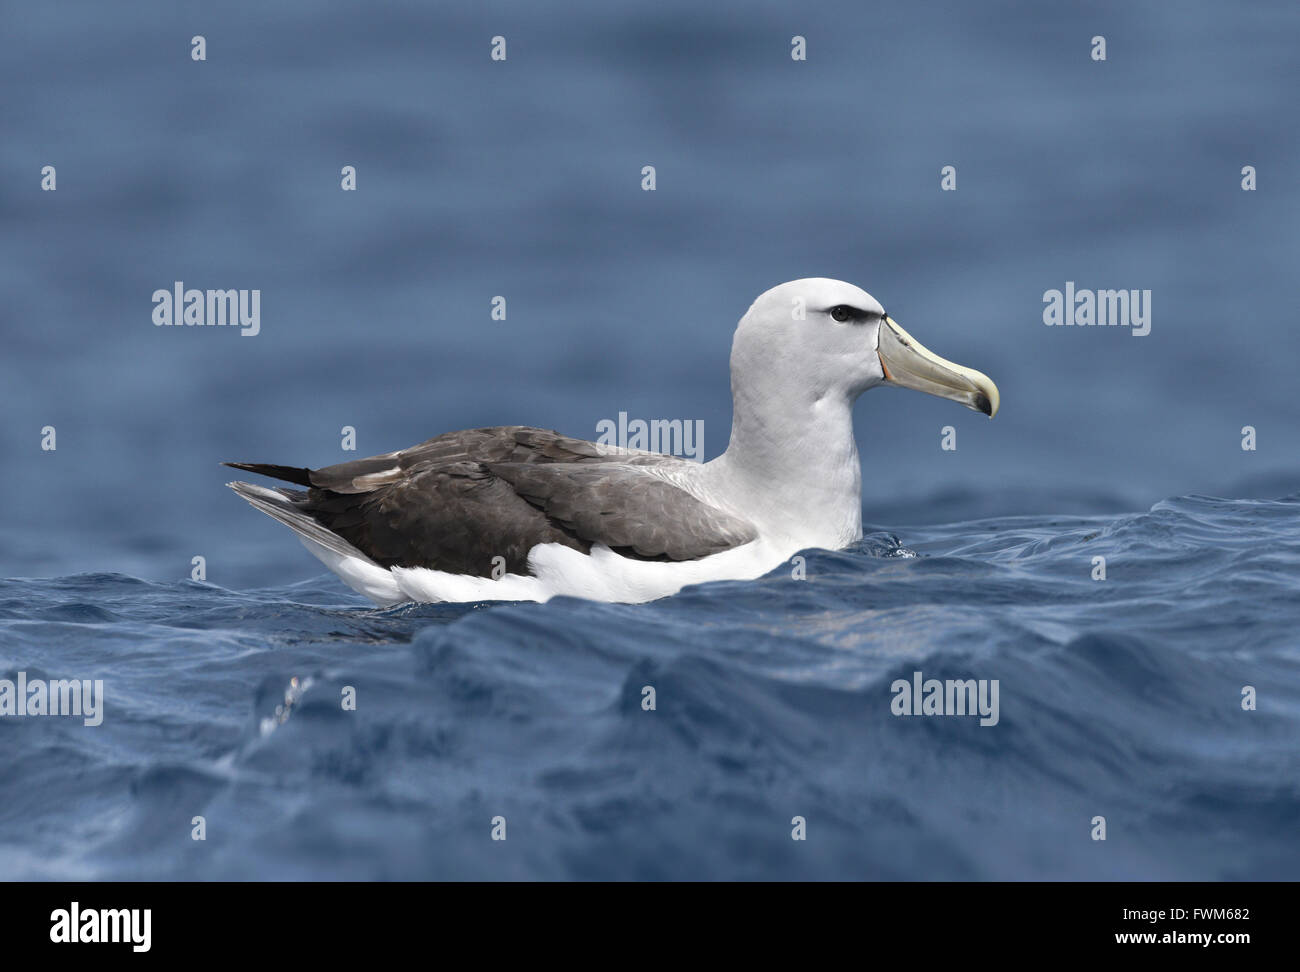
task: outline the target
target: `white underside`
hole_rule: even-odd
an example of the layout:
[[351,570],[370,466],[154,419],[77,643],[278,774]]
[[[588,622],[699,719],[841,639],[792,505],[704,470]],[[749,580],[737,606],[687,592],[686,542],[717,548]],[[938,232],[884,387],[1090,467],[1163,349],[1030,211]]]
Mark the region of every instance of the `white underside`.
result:
[[546,601],[555,596],[571,596],[600,601],[638,603],[672,595],[688,585],[720,580],[749,580],[764,575],[798,550],[759,540],[698,560],[683,562],[640,561],[624,557],[599,544],[588,555],[558,543],[540,544],[529,552],[528,563],[533,576],[507,574],[498,579],[455,574],[424,568],[384,568],[360,557],[344,556],[299,534],[305,547],[348,585],[383,608],[409,602]]

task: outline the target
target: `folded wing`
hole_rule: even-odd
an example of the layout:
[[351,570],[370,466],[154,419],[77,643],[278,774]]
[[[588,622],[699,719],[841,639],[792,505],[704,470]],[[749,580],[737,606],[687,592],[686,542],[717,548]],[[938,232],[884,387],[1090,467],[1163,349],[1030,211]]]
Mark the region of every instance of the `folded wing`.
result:
[[[317,469],[238,463],[227,464],[310,487],[305,490],[263,490],[257,507],[304,535],[307,521],[337,536],[382,567],[421,567],[486,578],[503,563],[509,573],[527,573],[527,552],[540,543],[559,543],[585,553],[598,542],[629,558],[678,561],[698,559],[753,540],[758,534],[748,521],[711,506],[650,471],[653,467],[686,464],[685,460],[648,453],[628,454],[550,431],[518,426],[469,430],[440,436],[405,450]],[[282,497],[280,504],[265,500],[272,491]]]

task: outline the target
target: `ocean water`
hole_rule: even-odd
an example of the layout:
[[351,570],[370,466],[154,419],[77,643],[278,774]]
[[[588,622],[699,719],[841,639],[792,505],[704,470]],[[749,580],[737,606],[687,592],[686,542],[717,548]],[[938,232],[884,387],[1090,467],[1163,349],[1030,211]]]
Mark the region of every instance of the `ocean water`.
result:
[[[1294,825],[1300,805],[1295,607],[1300,561],[1300,495],[1277,501],[1234,501],[1194,495],[1160,502],[1146,513],[1120,516],[1003,517],[892,534],[875,531],[849,551],[809,553],[802,580],[782,569],[757,582],[709,584],[649,605],[604,605],[569,598],[536,605],[365,607],[321,579],[251,592],[106,574],[3,582],[0,600],[8,667],[22,656],[30,679],[73,670],[106,683],[105,721],[94,730],[56,719],[5,720],[1,867],[10,877],[474,879],[478,878],[1289,879],[1300,873]],[[998,679],[997,719],[893,714],[891,683],[923,677]],[[1091,580],[1091,557],[1106,557],[1107,581]],[[1107,841],[1091,840],[1094,816],[1106,817]],[[1245,685],[1257,688],[1258,710],[1241,708]],[[191,840],[193,817],[205,818],[207,840]],[[791,840],[795,817],[805,820],[807,841]],[[505,841],[491,840],[495,818],[505,818]],[[356,711],[340,706],[350,686]]]
[[[0,450],[0,679],[103,679],[104,721],[0,715],[0,878],[667,878],[1244,879],[1300,877],[1300,416],[1295,296],[1300,8],[1286,3],[913,4],[580,3],[556,10],[527,5],[314,4],[30,5],[10,12],[1,41]],[[858,282],[937,353],[989,373],[1003,392],[995,421],[917,393],[870,391],[856,409],[867,537],[850,551],[816,551],[756,582],[706,585],[654,604],[424,605],[377,611],[333,579],[291,536],[226,490],[222,459],[318,466],[410,445],[447,429],[525,422],[588,438],[617,416],[702,421],[706,459],[725,448],[729,424],[727,357],[734,322],[766,287],[808,274]],[[174,285],[261,290],[261,332],[153,326],[151,294]],[[1065,287],[1151,290],[1151,330],[1043,326],[1044,294]],[[998,719],[893,715],[894,683],[922,678],[998,680]],[[356,166],[358,191],[339,191],[341,166]],[[792,35],[807,37],[808,61],[789,59]],[[189,59],[193,35],[207,38],[207,61]],[[957,191],[940,190],[942,166],[956,166]],[[1107,61],[1088,57],[1095,35],[1107,37]],[[507,61],[488,58],[496,35],[507,37]],[[656,166],[657,190],[641,190],[642,166]]]

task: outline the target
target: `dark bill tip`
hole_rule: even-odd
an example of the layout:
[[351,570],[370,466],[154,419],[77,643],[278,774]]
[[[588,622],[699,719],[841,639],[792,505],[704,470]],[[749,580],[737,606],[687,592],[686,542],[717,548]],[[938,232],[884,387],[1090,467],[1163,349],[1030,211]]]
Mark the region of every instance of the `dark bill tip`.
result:
[[976,394],[973,404],[974,408],[986,415],[991,417],[992,411],[991,401],[983,392]]

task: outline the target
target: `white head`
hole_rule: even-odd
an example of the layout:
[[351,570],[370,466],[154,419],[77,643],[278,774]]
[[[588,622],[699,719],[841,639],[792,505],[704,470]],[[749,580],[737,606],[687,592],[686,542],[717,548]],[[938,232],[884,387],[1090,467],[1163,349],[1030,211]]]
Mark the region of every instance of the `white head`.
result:
[[850,403],[866,390],[880,384],[899,385],[951,399],[993,417],[1000,402],[995,384],[983,374],[945,360],[927,350],[892,320],[874,297],[852,284],[828,278],[808,278],[780,284],[758,297],[738,324],[733,343],[731,362],[734,395],[738,373],[753,393],[790,399],[818,401],[828,398],[846,398]]
[[998,406],[998,391],[985,375],[937,357],[909,336],[871,295],[850,284],[833,279],[813,278],[787,282],[762,294],[742,318],[735,333],[731,357],[733,420],[729,448],[712,464],[721,495],[742,498],[747,516],[760,523],[766,535],[783,537],[792,550],[811,546],[840,547],[861,535],[861,466],[853,430],[852,403],[863,392],[878,385],[898,385],[949,398],[992,417]]

